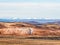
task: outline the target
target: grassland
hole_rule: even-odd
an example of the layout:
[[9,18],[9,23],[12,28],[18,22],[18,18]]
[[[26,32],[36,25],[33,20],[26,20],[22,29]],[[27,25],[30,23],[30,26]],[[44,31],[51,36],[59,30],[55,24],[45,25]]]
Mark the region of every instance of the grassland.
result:
[[0,45],[60,45],[60,40],[51,40],[45,39],[47,40],[43,39],[30,39],[22,37],[16,36],[18,37],[12,36],[1,36],[0,39]]
[[0,39],[0,45],[60,45],[60,41],[58,40],[44,40],[34,39],[36,40],[32,39]]

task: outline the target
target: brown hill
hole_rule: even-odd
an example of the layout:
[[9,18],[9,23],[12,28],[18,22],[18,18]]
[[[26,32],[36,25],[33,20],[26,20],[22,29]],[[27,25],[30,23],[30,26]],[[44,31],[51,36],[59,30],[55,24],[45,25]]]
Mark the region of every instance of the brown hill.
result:
[[10,23],[0,22],[0,35],[13,35],[26,36],[60,36],[60,25],[54,24],[47,24],[39,26],[34,25],[27,23],[20,22],[16,22],[12,23],[14,22]]

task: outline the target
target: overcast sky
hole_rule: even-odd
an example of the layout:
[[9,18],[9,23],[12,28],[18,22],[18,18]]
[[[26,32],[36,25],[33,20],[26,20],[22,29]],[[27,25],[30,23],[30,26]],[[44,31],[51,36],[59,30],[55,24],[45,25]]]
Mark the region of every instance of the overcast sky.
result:
[[18,18],[22,19],[31,18],[35,18],[33,19],[37,18],[37,19],[41,18],[52,19],[50,18],[55,19],[60,19],[60,0],[0,0],[0,18]]

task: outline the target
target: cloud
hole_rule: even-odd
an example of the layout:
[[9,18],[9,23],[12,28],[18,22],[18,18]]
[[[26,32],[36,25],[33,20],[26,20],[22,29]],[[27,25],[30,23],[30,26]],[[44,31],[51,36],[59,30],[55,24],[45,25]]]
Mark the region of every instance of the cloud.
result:
[[34,8],[38,7],[43,8],[41,7],[45,8],[49,8],[60,7],[60,3],[0,3],[0,7],[36,7]]
[[[40,17],[38,18],[42,17],[43,19],[44,17],[48,18],[46,17],[51,18],[53,16],[55,16],[56,14],[60,15],[60,3],[34,3],[28,2],[30,3],[0,3],[0,15],[3,15],[1,17],[5,16],[3,17],[7,16],[8,17],[14,17],[14,16],[18,17],[29,18],[33,18],[33,17],[37,18]],[[25,16],[24,17],[24,15],[25,15]],[[32,16],[31,17],[31,15],[32,15]],[[51,15],[52,15],[52,16],[51,17]],[[56,16],[56,17],[57,17],[58,16]]]

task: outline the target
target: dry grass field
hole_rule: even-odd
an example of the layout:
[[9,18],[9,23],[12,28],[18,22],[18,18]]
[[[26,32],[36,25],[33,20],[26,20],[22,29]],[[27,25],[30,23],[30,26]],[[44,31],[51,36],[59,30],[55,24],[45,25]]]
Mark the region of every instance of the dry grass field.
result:
[[12,36],[8,37],[10,36],[1,36],[0,39],[0,45],[60,45],[60,40],[51,40],[45,39],[47,40],[43,39],[30,39],[26,38],[26,39],[22,37],[16,36],[18,37]]
[[4,38],[0,39],[0,45],[60,45],[60,41],[58,40],[45,40],[33,39],[2,39]]

